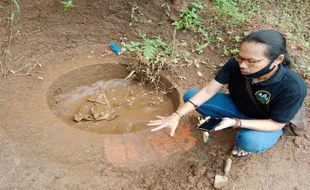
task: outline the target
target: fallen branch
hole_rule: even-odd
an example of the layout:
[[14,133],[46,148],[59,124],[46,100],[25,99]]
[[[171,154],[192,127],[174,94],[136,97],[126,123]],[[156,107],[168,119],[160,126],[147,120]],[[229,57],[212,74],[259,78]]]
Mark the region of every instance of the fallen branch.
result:
[[[41,69],[42,65],[35,59],[31,59],[37,63],[33,64],[29,63],[19,69],[18,69],[15,71],[10,69],[9,71],[14,75],[18,76],[27,75],[31,75],[31,73],[38,65]],[[25,68],[29,67],[27,71],[27,73],[18,74],[18,72],[19,72],[25,69]]]
[[14,12],[11,12],[11,17],[7,18],[8,20],[8,24],[7,24],[9,27],[10,31],[9,35],[7,39],[7,47],[4,49],[0,60],[4,60],[2,61],[1,62],[1,69],[2,75],[5,75],[6,74],[3,68],[3,65],[4,63],[6,68],[10,73],[11,71],[9,62],[6,61],[7,58],[8,60],[8,54],[10,57],[10,53],[9,50],[12,39],[13,33],[13,24],[15,15]]
[[111,105],[107,98],[107,97],[104,91],[103,90],[103,95],[106,102],[107,102],[109,109],[111,106]]
[[127,85],[128,85],[127,88],[127,90],[124,101],[126,102],[127,100],[130,89],[130,80]]

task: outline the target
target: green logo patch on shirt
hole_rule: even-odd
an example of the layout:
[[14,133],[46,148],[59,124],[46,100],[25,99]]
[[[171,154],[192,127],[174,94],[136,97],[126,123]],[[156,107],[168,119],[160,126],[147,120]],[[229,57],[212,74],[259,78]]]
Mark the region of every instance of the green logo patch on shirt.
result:
[[256,98],[264,104],[268,104],[270,100],[271,96],[271,95],[268,91],[262,90],[260,90],[255,93]]

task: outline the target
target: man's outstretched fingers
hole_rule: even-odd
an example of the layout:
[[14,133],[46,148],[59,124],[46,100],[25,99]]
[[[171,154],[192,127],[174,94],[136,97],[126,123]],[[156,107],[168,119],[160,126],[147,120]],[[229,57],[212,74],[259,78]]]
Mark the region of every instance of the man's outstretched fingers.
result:
[[160,122],[162,122],[162,120],[153,120],[149,121],[149,123]]
[[167,126],[163,125],[158,127],[157,127],[151,130],[152,132],[160,130],[166,127]]
[[157,118],[164,119],[165,117],[157,115],[156,116]]
[[170,132],[170,136],[173,137],[175,133],[176,129],[176,127],[172,127]]
[[151,126],[157,126],[162,124],[162,122],[151,122],[153,123],[149,123],[146,125]]

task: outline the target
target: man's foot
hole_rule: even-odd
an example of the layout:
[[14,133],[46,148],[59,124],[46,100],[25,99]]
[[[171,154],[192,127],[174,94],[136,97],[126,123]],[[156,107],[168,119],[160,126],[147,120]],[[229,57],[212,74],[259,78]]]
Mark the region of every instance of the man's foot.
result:
[[248,152],[247,152],[243,150],[239,147],[238,147],[235,145],[232,152],[232,156],[237,157],[246,157],[250,155],[252,153]]

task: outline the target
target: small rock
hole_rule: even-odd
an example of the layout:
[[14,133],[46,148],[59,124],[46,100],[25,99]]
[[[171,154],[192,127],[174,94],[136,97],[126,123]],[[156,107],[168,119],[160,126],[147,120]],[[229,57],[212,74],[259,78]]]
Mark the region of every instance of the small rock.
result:
[[218,156],[217,155],[215,151],[213,150],[209,152],[210,155],[214,157]]
[[156,184],[152,184],[151,186],[150,184],[149,190],[154,190],[158,189],[158,185]]
[[179,185],[181,186],[179,187],[185,188],[187,184],[183,182],[182,181]]
[[197,73],[198,76],[202,77],[203,75],[199,70]]
[[199,177],[203,175],[205,173],[206,169],[206,167],[202,166],[196,166],[196,168],[194,170],[194,175]]
[[295,138],[293,141],[296,147],[299,148],[301,147],[301,140],[299,138]]
[[309,134],[305,134],[304,136],[307,140],[308,138],[309,140],[310,136]]
[[195,177],[190,175],[189,177],[188,175],[188,182],[193,183],[194,183],[195,179]]
[[214,174],[212,172],[208,172],[207,175],[208,180],[209,179],[213,179],[214,178]]
[[197,184],[197,188],[199,189],[203,189],[204,186],[202,182],[203,181],[199,181]]
[[213,184],[214,184],[214,180],[215,181],[213,177],[211,180],[210,178],[210,183]]

